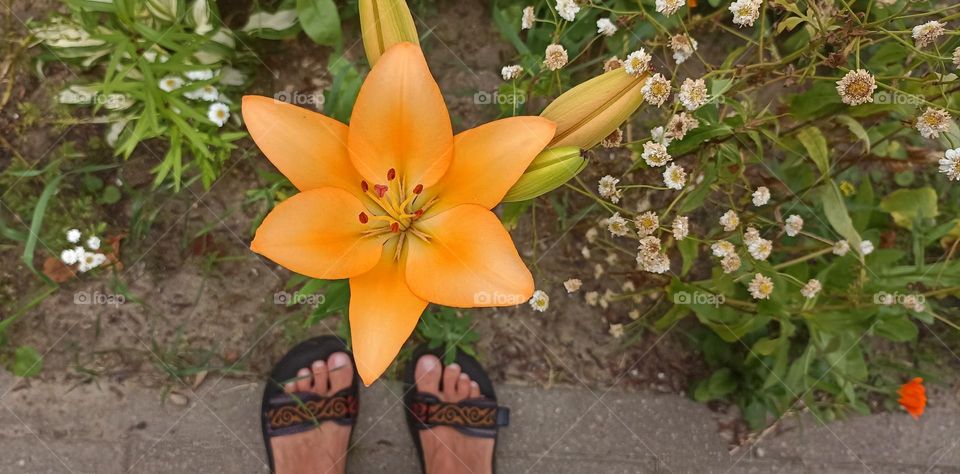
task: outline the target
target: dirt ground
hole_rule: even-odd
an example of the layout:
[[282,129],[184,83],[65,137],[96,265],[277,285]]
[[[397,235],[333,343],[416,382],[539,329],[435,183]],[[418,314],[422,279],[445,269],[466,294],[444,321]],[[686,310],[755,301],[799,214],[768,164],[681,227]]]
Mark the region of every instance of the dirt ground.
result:
[[[74,384],[132,380],[149,387],[174,390],[179,384],[192,384],[212,373],[256,379],[298,339],[337,330],[335,317],[305,330],[300,312],[273,304],[273,294],[283,288],[291,273],[248,251],[252,221],[260,209],[244,205],[245,192],[258,182],[257,171],[271,168],[250,140],[244,140],[222,177],[208,190],[194,185],[158,203],[159,213],[148,235],[123,244],[123,271],[70,281],[24,316],[7,335],[12,343],[32,345],[45,356],[41,379]],[[477,346],[494,380],[534,385],[585,384],[591,387],[617,386],[680,393],[705,372],[697,355],[685,341],[682,326],[664,335],[641,330],[630,345],[609,335],[609,323],[630,323],[628,303],[615,303],[606,309],[586,305],[583,292],[608,290],[599,281],[620,285],[623,276],[594,280],[594,266],[609,257],[604,251],[595,251],[589,258],[583,257],[584,235],[594,222],[581,222],[565,233],[558,231],[556,212],[545,199],[536,208],[536,233],[530,214],[524,215],[513,235],[517,246],[533,267],[538,288],[548,291],[552,301],[548,312],[536,313],[528,306],[472,311],[481,339]],[[474,104],[473,93],[494,90],[500,85],[499,70],[513,51],[505,43],[478,39],[500,37],[489,20],[489,7],[483,1],[444,1],[436,12],[417,18],[419,30],[431,32],[422,42],[429,62],[444,94],[458,132],[496,117],[495,106]],[[13,148],[29,160],[40,160],[56,140],[75,140],[81,148],[88,137],[104,133],[98,125],[83,125],[65,129],[44,124],[25,135],[16,134],[16,101],[38,103],[43,111],[52,111],[51,90],[73,78],[66,70],[53,64],[42,83],[28,67],[17,71],[13,100],[3,111],[0,128],[11,146],[0,149],[0,165],[7,166]],[[330,51],[302,37],[296,41],[276,42],[261,47],[262,74],[251,93],[270,95],[281,90],[312,90],[325,85],[325,63]],[[21,248],[9,246],[0,248],[0,286],[7,297],[17,299],[32,292],[40,285],[19,260]],[[137,151],[121,171],[124,185],[148,192],[157,152],[148,148]],[[98,209],[112,233],[125,232],[137,211],[126,201]],[[117,288],[126,288],[126,303],[114,306],[75,304],[76,295],[114,294]],[[44,4],[19,2],[15,10],[21,19],[46,13]],[[571,277],[582,278],[585,288],[572,296],[565,293],[562,282]],[[604,174],[604,161],[618,156],[604,157],[588,171],[588,182]],[[363,47],[358,41],[345,50],[348,57],[362,63]],[[208,228],[203,246],[217,251],[197,251],[196,236]],[[352,26],[344,33],[345,38],[360,38]],[[586,205],[586,201],[571,195],[571,204]]]

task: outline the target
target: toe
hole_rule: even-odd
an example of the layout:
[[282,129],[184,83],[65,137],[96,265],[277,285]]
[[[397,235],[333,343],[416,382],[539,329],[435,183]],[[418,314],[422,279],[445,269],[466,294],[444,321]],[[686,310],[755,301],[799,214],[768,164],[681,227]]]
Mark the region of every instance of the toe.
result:
[[419,358],[416,365],[415,374],[416,385],[418,391],[432,394],[440,397],[441,365],[440,360],[434,355],[427,354]]
[[325,395],[329,391],[328,378],[328,368],[326,363],[322,360],[317,360],[312,364],[313,382],[312,391],[321,395]]
[[443,378],[442,391],[446,401],[454,401],[457,395],[457,384],[461,371],[460,365],[454,363],[447,366],[443,374]]
[[312,384],[312,379],[311,372],[308,368],[303,368],[298,371],[297,375],[298,379],[295,383],[296,386],[295,391],[298,392],[306,392],[311,390]]
[[296,383],[294,382],[291,382],[284,384],[284,388],[285,392],[290,393],[296,392]]
[[470,393],[470,385],[471,381],[468,375],[464,373],[461,373],[458,379],[457,386],[457,401],[468,398]]
[[470,391],[469,398],[477,398],[481,397],[481,394],[479,386],[476,382],[471,381],[470,384]]
[[330,368],[330,372],[329,376],[330,382],[330,393],[336,393],[352,385],[354,379],[351,359],[345,352],[336,352],[327,359],[327,364]]

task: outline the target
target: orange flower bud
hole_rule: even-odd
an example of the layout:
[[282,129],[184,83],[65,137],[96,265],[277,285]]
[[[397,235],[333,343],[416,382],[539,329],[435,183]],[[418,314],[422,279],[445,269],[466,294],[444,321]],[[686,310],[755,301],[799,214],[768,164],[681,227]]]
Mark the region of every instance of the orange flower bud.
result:
[[405,1],[401,0],[360,0],[359,9],[363,43],[369,63],[372,67],[384,52],[391,46],[403,42],[407,42],[419,45],[419,39],[412,15]]

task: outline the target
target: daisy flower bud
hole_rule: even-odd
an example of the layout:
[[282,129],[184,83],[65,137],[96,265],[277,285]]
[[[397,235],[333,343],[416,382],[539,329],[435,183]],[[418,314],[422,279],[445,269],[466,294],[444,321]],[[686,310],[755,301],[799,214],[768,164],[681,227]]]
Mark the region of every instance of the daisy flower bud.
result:
[[947,176],[948,180],[960,180],[960,148],[947,150],[944,154],[944,157],[939,160],[939,171]]
[[561,69],[568,63],[568,54],[566,49],[562,45],[556,44],[552,44],[546,47],[544,64],[549,70],[554,71]]
[[171,92],[182,87],[184,83],[183,79],[177,76],[167,76],[159,80],[158,87],[165,92]]
[[573,293],[579,290],[582,286],[582,282],[580,279],[572,278],[564,281],[564,287],[568,293]]
[[850,249],[849,243],[845,240],[840,240],[834,244],[833,248],[832,253],[839,256],[844,256]]
[[787,235],[791,237],[797,236],[802,229],[804,221],[800,216],[796,215],[791,215],[785,220],[785,224],[784,228]]
[[586,303],[590,306],[596,306],[599,301],[599,293],[595,291],[592,291],[585,293],[584,298]]
[[752,201],[755,206],[759,207],[767,204],[771,197],[770,191],[766,186],[761,186],[756,189],[752,195]]
[[219,127],[222,127],[230,116],[230,112],[227,105],[219,102],[215,102],[209,106],[207,114],[208,119]]
[[761,239],[760,233],[756,228],[752,227],[748,227],[744,233],[743,240],[744,244],[749,245]]
[[598,34],[605,36],[611,36],[615,34],[618,30],[612,21],[608,18],[599,18],[596,23]]
[[774,287],[773,281],[769,278],[757,272],[749,284],[748,289],[752,297],[759,300],[764,299],[769,299]]
[[711,250],[714,256],[719,257],[724,257],[735,253],[736,250],[734,244],[724,240],[719,241],[711,245]]
[[81,236],[81,232],[77,229],[74,228],[67,231],[66,236],[66,240],[71,243],[76,243],[80,241]]
[[686,78],[680,88],[678,98],[681,104],[689,111],[693,111],[698,109],[704,105],[709,101],[709,96],[705,82],[702,78],[695,80]]
[[86,244],[88,248],[92,250],[96,250],[100,248],[101,242],[101,240],[96,236],[92,236],[87,239]]
[[535,12],[533,6],[528,6],[523,9],[521,21],[521,29],[523,30],[532,28],[535,20]]
[[945,33],[944,23],[934,20],[914,27],[912,31],[912,37],[914,38],[916,47],[922,48],[935,42],[939,37]]
[[691,115],[685,112],[681,112],[672,116],[666,127],[666,135],[671,139],[682,140],[690,130],[696,129],[699,125],[699,121]]
[[731,253],[724,256],[721,260],[721,266],[723,270],[726,274],[732,273],[738,270],[741,266],[741,260],[739,256],[735,253]]
[[502,67],[501,73],[503,80],[507,81],[516,79],[520,77],[524,70],[522,66],[518,65],[510,65]]
[[[617,56],[613,56],[605,61],[603,68],[604,72],[607,72],[623,67],[623,62]],[[960,50],[960,48],[957,49]]]
[[78,262],[78,257],[74,249],[64,249],[60,255],[60,259],[64,264],[68,265],[72,265]]
[[841,80],[837,82],[837,90],[843,103],[853,106],[874,102],[873,94],[877,87],[875,78],[867,71],[863,69],[850,70]]
[[617,323],[615,324],[610,324],[608,331],[611,336],[615,338],[621,338],[624,334],[624,329],[623,324]]
[[819,280],[815,279],[810,279],[802,288],[800,291],[802,296],[808,299],[814,298],[822,290],[822,286]]
[[536,290],[533,294],[529,301],[529,305],[536,311],[540,312],[544,312],[548,308],[549,304],[549,297],[544,291],[540,290]]
[[863,240],[860,245],[861,252],[863,255],[867,255],[871,254],[874,250],[874,246],[872,242],[868,240]]
[[601,141],[601,146],[608,149],[620,147],[622,143],[623,134],[622,129],[618,128]]

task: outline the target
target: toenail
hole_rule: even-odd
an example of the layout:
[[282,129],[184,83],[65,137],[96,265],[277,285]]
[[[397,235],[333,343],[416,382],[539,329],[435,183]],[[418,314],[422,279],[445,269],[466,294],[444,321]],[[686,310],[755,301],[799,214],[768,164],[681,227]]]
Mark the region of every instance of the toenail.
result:
[[470,377],[467,374],[463,373],[462,372],[459,376],[460,379],[462,380],[466,380]]
[[333,369],[331,370],[336,370],[344,367],[349,363],[349,359],[346,354],[340,353],[332,355],[328,361]]
[[453,370],[456,369],[460,369],[460,366],[456,363],[451,363],[451,364],[447,366],[447,369]]
[[304,368],[303,368],[298,371],[298,376],[301,377],[309,376],[310,375],[310,371],[308,369]]
[[325,364],[324,361],[320,360],[318,360],[313,363],[313,368],[315,371],[323,368]]
[[438,360],[433,357],[422,357],[418,362],[425,371],[432,372],[438,368]]
[[479,386],[477,382],[475,382],[471,381],[471,384],[470,384],[472,388],[479,388]]

